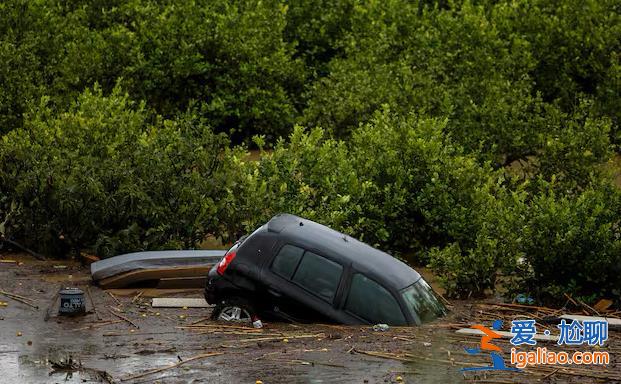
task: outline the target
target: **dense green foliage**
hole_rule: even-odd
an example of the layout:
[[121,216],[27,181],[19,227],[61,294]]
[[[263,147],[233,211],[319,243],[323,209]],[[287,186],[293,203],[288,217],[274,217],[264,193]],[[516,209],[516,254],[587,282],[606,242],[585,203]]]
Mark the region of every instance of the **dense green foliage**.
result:
[[552,185],[546,185],[543,191],[526,204],[523,225],[517,230],[521,240],[519,249],[525,258],[525,272],[519,275],[517,282],[519,287],[534,287],[527,290],[537,295],[538,299],[551,301],[562,297],[564,293],[578,293],[591,303],[604,296],[618,298],[621,294],[621,229],[620,225],[621,197],[619,190],[608,185],[592,186],[573,196],[559,196]]
[[10,221],[5,224],[6,235],[26,240],[28,246],[40,249],[51,255],[93,247],[104,257],[135,249],[148,249],[155,246],[174,247],[193,247],[209,233],[218,233],[219,198],[226,195],[227,139],[222,135],[216,135],[202,122],[189,113],[175,120],[158,120],[153,123],[147,122],[143,104],[135,106],[117,87],[109,96],[103,96],[99,88],[83,93],[67,112],[56,115],[44,103],[29,116],[24,127],[15,130],[2,138],[0,185],[10,214]]
[[472,156],[463,155],[444,134],[446,120],[423,118],[414,115],[399,119],[386,111],[378,114],[368,123],[355,130],[352,139],[347,142],[326,138],[325,132],[319,128],[306,132],[298,126],[288,142],[280,141],[272,153],[263,154],[259,162],[246,163],[248,178],[241,187],[248,195],[241,199],[245,204],[239,207],[242,216],[254,218],[245,229],[249,230],[278,212],[290,212],[323,222],[352,234],[372,244],[396,251],[417,251],[427,246],[442,245],[451,241],[461,241],[470,245],[471,234],[476,233],[482,224],[482,216],[493,202],[500,175],[489,167],[479,165]]
[[194,101],[200,104],[202,113],[218,130],[240,132],[241,137],[248,137],[255,133],[284,134],[295,118],[298,95],[302,81],[303,67],[293,57],[292,49],[282,38],[285,22],[285,8],[277,1],[258,2],[246,1],[161,2],[137,1],[124,2],[72,1],[42,1],[10,0],[0,5],[3,16],[0,26],[2,69],[8,76],[0,79],[0,86],[9,92],[0,107],[1,132],[21,125],[21,115],[29,101],[47,94],[55,105],[61,108],[86,87],[98,82],[108,92],[121,77],[127,90],[138,100],[146,100],[149,107],[169,117],[183,111]]
[[[412,261],[431,265],[451,296],[479,295],[495,288],[500,280],[510,292],[530,293],[542,301],[559,299],[564,292],[591,300],[600,294],[618,298],[621,230],[621,193],[611,182],[609,161],[621,145],[621,3],[617,0],[418,0],[278,0],[192,1],[10,0],[0,3],[0,221],[0,234],[47,254],[60,256],[86,248],[104,256],[142,249],[197,247],[209,234],[229,242],[279,212],[291,212],[327,224]],[[247,158],[247,148],[260,147],[261,157],[255,161]]]

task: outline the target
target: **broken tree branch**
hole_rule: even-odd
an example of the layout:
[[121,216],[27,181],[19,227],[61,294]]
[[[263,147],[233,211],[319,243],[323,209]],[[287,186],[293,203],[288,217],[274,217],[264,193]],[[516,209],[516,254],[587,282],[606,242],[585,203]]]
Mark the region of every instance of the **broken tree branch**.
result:
[[141,328],[131,320],[128,318],[118,313],[111,309],[108,309],[110,313],[119,318],[125,321],[134,327],[138,329]]
[[5,238],[4,236],[0,237],[0,241],[3,242],[10,244],[30,254],[37,259],[42,261],[46,260],[45,256],[42,255],[18,243],[14,241]]
[[268,341],[276,341],[284,339],[297,339],[312,338],[325,337],[325,334],[319,333],[320,334],[298,335],[288,335],[290,336],[285,335],[274,337],[269,337],[249,338],[237,340],[235,341],[239,343],[245,342]]
[[120,379],[120,381],[127,381],[132,380],[150,375],[178,367],[189,362],[209,357],[216,356],[224,354],[223,352],[211,352],[194,356],[187,359],[171,365],[164,367],[153,369],[142,373],[129,376]]
[[144,292],[145,291],[141,291],[136,295],[135,295],[131,302],[134,303],[141,297]]
[[97,319],[101,321],[102,319],[97,309],[92,297],[90,289],[90,286],[87,286],[87,289],[86,289],[88,297],[94,312],[96,315]]
[[33,303],[33,300],[19,295],[11,293],[6,291],[0,290],[0,294],[1,294],[16,301],[20,302],[29,306],[33,308],[38,309],[38,306]]
[[353,348],[352,351],[356,353],[367,355],[369,356],[395,360],[402,361],[411,361],[411,359],[406,358],[393,353],[380,352],[372,351],[368,351],[360,350]]
[[53,297],[46,310],[46,313],[44,317],[44,322],[46,322],[50,319],[51,315],[51,311],[53,307],[58,299],[60,295],[60,290],[62,287],[61,285]]
[[106,293],[118,304],[116,305],[122,306],[122,303],[117,299],[115,295],[110,292],[106,290]]
[[120,320],[111,320],[100,323],[93,324],[83,327],[74,329],[77,331],[77,330],[81,330],[92,329],[104,326],[121,323],[124,321],[119,319]]

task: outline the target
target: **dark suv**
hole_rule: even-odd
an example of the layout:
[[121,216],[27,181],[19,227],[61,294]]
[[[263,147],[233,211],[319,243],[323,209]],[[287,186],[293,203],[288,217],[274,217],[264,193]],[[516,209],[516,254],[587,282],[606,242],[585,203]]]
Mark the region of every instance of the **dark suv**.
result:
[[303,322],[334,322],[348,324],[365,324],[416,325],[433,320],[445,314],[445,309],[430,287],[418,273],[409,266],[387,254],[348,236],[312,221],[288,214],[281,214],[272,218],[269,222],[235,244],[209,273],[205,294],[206,300],[211,304],[216,304],[213,314],[214,319],[233,321],[250,321],[257,317]]

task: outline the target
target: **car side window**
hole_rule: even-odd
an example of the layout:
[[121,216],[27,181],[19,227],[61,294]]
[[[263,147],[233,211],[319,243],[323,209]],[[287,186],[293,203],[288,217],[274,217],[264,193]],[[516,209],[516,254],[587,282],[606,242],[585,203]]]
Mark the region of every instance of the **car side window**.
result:
[[373,324],[384,323],[391,325],[406,325],[406,320],[398,303],[392,294],[386,289],[379,284],[360,273],[356,273],[353,275],[350,289],[345,306],[346,310],[368,321]]
[[316,254],[308,251],[304,255],[293,277],[293,281],[327,301],[332,302],[339,284],[343,269],[341,265]]
[[298,265],[304,251],[303,249],[290,245],[284,245],[280,250],[273,262],[271,267],[272,271],[281,276],[289,280],[290,280]]

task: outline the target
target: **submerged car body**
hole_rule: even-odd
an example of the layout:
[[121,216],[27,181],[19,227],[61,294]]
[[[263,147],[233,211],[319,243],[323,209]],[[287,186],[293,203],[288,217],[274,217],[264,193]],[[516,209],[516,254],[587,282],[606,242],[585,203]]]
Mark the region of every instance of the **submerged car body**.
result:
[[256,316],[302,322],[319,321],[349,324],[365,324],[416,325],[433,320],[445,313],[445,308],[437,299],[431,288],[415,270],[393,257],[366,244],[320,224],[290,214],[282,214],[274,217],[267,223],[248,236],[238,241],[209,273],[205,293],[206,301],[215,305],[214,317],[226,320],[247,320]]

